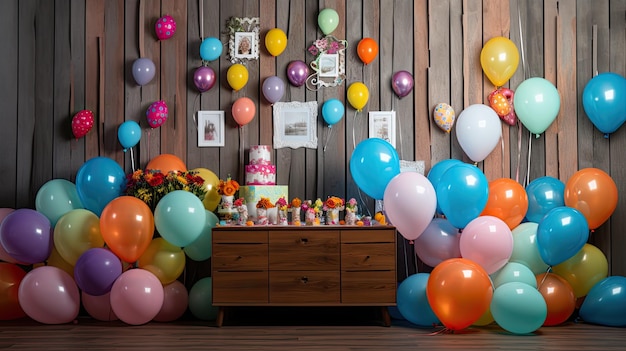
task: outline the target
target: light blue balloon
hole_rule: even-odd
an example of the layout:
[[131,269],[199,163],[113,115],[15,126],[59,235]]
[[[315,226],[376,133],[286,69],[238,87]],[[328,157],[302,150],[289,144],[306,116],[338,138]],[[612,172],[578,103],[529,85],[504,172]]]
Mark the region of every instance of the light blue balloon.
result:
[[[427,175],[428,181],[429,179],[435,190],[437,187],[443,174],[451,167],[455,165],[463,164],[465,162],[455,159],[446,159],[438,162],[431,168]],[[438,215],[442,215],[443,213],[441,210],[439,203],[438,202],[436,211]]]
[[441,323],[430,306],[426,294],[427,285],[430,273],[418,273],[409,276],[399,284],[397,291],[397,307],[400,313],[405,319],[414,324],[419,326],[430,327]]
[[534,332],[542,326],[547,316],[547,305],[543,297],[536,287],[520,282],[508,282],[495,289],[490,306],[490,309],[495,322],[504,329],[512,333],[519,334],[526,334]]
[[549,266],[542,260],[537,243],[537,232],[538,224],[533,222],[526,222],[519,225],[512,230],[513,239],[514,239],[513,251],[508,261],[520,263],[530,268],[535,275],[547,272]]
[[549,81],[543,78],[536,77],[527,79],[520,84],[516,90],[514,96],[514,101],[515,111],[518,118],[527,129],[538,136],[548,128],[556,118],[560,109],[560,96],[555,86]]
[[221,41],[217,38],[213,37],[209,37],[204,39],[201,43],[200,48],[200,55],[203,60],[208,61],[213,61],[219,58],[222,53],[223,45]]
[[141,140],[141,129],[138,123],[134,121],[126,121],[119,126],[118,131],[118,139],[123,148],[125,153],[129,148],[133,147]]
[[542,260],[549,265],[553,266],[561,263],[572,257],[581,250],[588,239],[589,235],[589,228],[587,220],[581,212],[571,207],[560,207],[550,210],[538,225],[537,232],[537,244]]
[[525,283],[532,286],[536,288],[537,284],[535,275],[530,268],[523,264],[515,262],[509,262],[491,276],[494,288],[496,288],[506,283],[513,282],[520,282]]
[[443,213],[451,224],[458,229],[463,229],[471,221],[479,216],[486,206],[488,199],[488,181],[485,175],[478,167],[468,164],[463,163],[449,168],[442,176],[436,189],[437,201]]
[[197,196],[190,192],[182,190],[176,190],[167,194],[160,200],[155,209],[154,213],[155,227],[163,238],[171,244],[180,247],[184,247],[193,243],[201,234],[205,228],[206,222],[206,211],[202,202]]
[[124,193],[126,184],[126,176],[121,166],[115,161],[106,157],[95,157],[85,162],[78,170],[75,182],[77,191],[84,208],[89,210],[100,216],[105,206],[112,200],[120,196]]
[[618,74],[609,72],[599,74],[591,79],[586,85],[582,94],[582,101],[584,109],[588,117],[598,130],[604,133],[607,139],[609,134],[615,132],[626,120],[626,78]]
[[218,308],[212,305],[212,277],[206,277],[197,281],[192,287],[189,292],[188,301],[190,311],[197,319],[208,321],[215,320],[218,314],[219,310]]
[[400,173],[400,161],[396,149],[388,142],[379,138],[370,138],[362,141],[358,144],[352,154],[350,162],[350,170],[353,178],[358,187],[362,190],[369,196],[377,200],[383,200],[385,189],[391,179]]
[[219,218],[212,212],[206,210],[206,222],[203,230],[197,239],[190,244],[184,247],[185,254],[191,259],[199,262],[204,261],[210,258],[212,254],[212,230],[219,222]]
[[52,179],[41,186],[36,195],[35,204],[36,210],[41,213],[49,219],[53,228],[61,217],[72,210],[84,208],[77,191],[75,184],[65,179]]
[[626,277],[622,276],[610,276],[595,284],[590,290],[584,300],[579,311],[580,316],[584,322],[613,327],[626,327]]
[[548,212],[553,208],[565,206],[564,199],[565,184],[558,179],[549,176],[545,176],[532,180],[526,187],[526,191],[528,199],[528,209],[526,215],[527,220],[531,222],[539,223]]
[[323,105],[322,110],[322,115],[324,119],[329,126],[330,127],[340,121],[344,115],[345,109],[344,105],[337,99],[328,99]]

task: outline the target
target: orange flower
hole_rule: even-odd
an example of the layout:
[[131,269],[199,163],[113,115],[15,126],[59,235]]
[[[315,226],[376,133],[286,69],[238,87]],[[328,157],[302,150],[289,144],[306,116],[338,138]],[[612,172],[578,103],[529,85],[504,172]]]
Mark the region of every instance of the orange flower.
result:
[[221,195],[231,196],[235,194],[239,189],[239,183],[236,181],[230,178],[230,176],[229,176],[226,181],[222,180],[221,179],[218,185],[218,193]]
[[264,208],[266,209],[275,207],[274,204],[272,204],[269,198],[265,197],[261,197],[261,199],[257,202],[256,207],[257,208]]
[[296,207],[296,208],[301,206],[302,202],[297,196],[296,198],[295,198],[291,201],[291,205],[292,207]]

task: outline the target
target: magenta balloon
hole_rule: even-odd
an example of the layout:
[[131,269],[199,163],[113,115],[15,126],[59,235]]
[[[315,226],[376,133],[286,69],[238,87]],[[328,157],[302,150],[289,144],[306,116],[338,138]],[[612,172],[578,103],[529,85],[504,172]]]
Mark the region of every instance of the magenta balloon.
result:
[[309,74],[309,70],[307,65],[304,61],[296,60],[290,62],[287,67],[287,77],[291,84],[297,87],[302,86],[305,82]]
[[284,93],[284,83],[282,79],[276,76],[270,76],[264,80],[262,87],[262,91],[264,96],[267,100],[267,101],[271,103],[275,103],[279,101],[282,97]]
[[397,72],[393,74],[392,81],[392,87],[395,93],[401,98],[406,96],[412,91],[414,84],[413,76],[407,71],[402,70]]
[[196,88],[202,93],[207,91],[211,89],[215,85],[216,81],[216,76],[214,70],[209,67],[203,66],[195,69],[193,81]]
[[422,262],[431,267],[435,267],[440,263],[448,259],[461,257],[460,248],[460,233],[459,229],[454,227],[445,218],[434,218],[421,235],[414,241],[414,247],[416,254]]
[[122,264],[119,258],[110,250],[103,248],[91,248],[84,252],[78,259],[75,264],[74,271],[74,278],[79,288],[83,291],[90,295],[99,296],[110,292],[111,288],[116,280],[122,273]]
[[50,220],[42,214],[34,210],[30,209],[22,208],[9,213],[4,219],[0,225],[0,243],[6,251],[7,254],[19,262],[30,264],[39,263],[45,261],[49,256],[52,251],[52,232]]

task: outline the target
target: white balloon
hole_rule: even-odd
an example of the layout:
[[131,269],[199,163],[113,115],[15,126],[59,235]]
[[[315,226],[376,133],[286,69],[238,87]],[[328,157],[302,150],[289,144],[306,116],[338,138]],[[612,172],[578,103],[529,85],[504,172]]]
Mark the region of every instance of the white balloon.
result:
[[474,104],[463,110],[458,117],[456,124],[456,131],[457,139],[461,147],[468,157],[475,162],[483,161],[494,149],[498,145],[502,133],[500,119],[494,110],[489,106],[482,104]]

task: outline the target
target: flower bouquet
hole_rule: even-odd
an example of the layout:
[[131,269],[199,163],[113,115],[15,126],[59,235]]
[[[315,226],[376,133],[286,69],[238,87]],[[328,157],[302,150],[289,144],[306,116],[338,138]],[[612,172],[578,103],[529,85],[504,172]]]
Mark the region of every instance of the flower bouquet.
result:
[[291,206],[290,208],[292,220],[292,224],[296,226],[300,226],[301,224],[301,219],[300,217],[302,202],[298,197],[295,197],[291,202]]
[[127,175],[127,180],[125,192],[126,195],[133,196],[143,201],[154,211],[158,203],[164,196],[173,191],[178,190],[188,191],[194,194],[202,201],[206,195],[207,191],[204,185],[204,179],[196,174],[198,172],[189,171],[185,172],[181,171],[171,171],[165,174],[158,170],[153,170],[149,169],[144,171],[140,169],[132,173]]
[[357,220],[356,215],[358,208],[357,202],[355,198],[352,198],[346,203],[345,208],[345,213],[344,218],[346,226],[347,225],[355,225]]
[[286,225],[288,224],[287,215],[288,205],[286,200],[284,197],[280,197],[275,204],[276,208],[277,208],[278,222],[281,225]]
[[246,224],[248,220],[248,210],[244,198],[239,198],[235,200],[233,204],[239,215],[237,220],[237,224],[240,225],[246,225]]
[[327,198],[323,205],[323,208],[326,213],[326,225],[339,225],[339,211],[344,209],[344,200],[336,196],[332,196]]
[[276,206],[271,202],[269,198],[265,197],[261,197],[259,201],[258,201],[256,205],[257,213],[257,224],[261,225],[265,225],[269,224],[269,218],[268,220],[267,210]]

